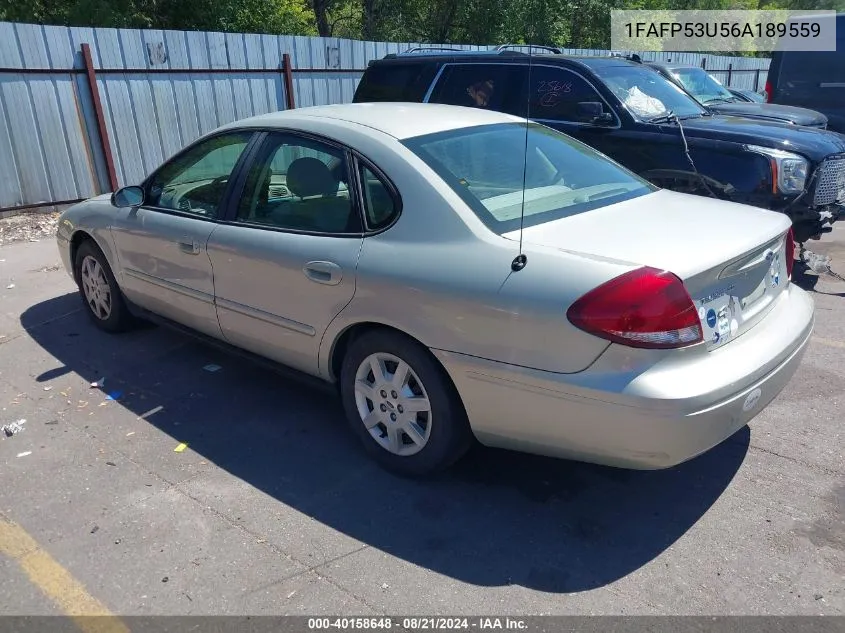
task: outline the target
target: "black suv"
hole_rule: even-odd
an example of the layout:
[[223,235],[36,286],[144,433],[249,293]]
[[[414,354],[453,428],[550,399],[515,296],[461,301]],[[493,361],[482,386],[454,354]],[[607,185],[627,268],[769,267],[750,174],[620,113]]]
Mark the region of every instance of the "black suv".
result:
[[836,51],[774,51],[765,87],[768,103],[808,107],[815,109],[825,114],[829,120],[828,128],[845,134],[845,14],[837,14],[836,19]]
[[702,68],[694,66],[656,62],[644,62],[650,67],[654,69],[667,79],[675,83],[686,91],[704,106],[715,113],[780,122],[822,129],[826,129],[828,121],[826,116],[811,109],[765,103],[750,103],[745,99],[737,97],[733,92],[724,86]]
[[795,240],[802,243],[830,231],[845,201],[845,138],[835,133],[792,125],[712,114],[683,90],[643,64],[616,57],[569,57],[558,54],[529,54],[505,50],[493,52],[460,53],[437,51],[396,54],[370,62],[357,88],[353,101],[431,102],[490,108],[532,119],[576,137],[659,186],[678,191],[712,196],[784,212],[793,220]]

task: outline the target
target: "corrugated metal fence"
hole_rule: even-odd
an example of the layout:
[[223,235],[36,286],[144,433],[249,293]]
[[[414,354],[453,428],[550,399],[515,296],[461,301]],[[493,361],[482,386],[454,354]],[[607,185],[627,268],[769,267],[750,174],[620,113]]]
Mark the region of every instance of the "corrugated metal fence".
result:
[[[361,74],[369,61],[425,44],[364,42],[329,38],[199,32],[63,27],[0,22],[0,210],[76,201],[127,183],[136,183],[173,153],[199,136],[235,119],[287,108],[292,103],[298,107],[351,101]],[[707,56],[707,70],[731,69],[730,85],[755,88],[755,69],[766,70],[769,60]],[[704,55],[676,54],[642,55],[701,65]],[[567,54],[606,54],[610,51],[566,50]],[[487,46],[453,46],[469,50],[484,50]],[[285,55],[289,55],[289,72],[285,72]]]

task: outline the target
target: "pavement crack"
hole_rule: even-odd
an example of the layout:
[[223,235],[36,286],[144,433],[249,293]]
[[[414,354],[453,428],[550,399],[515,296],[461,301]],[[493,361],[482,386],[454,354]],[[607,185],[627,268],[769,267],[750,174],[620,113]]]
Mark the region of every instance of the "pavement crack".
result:
[[793,463],[799,464],[811,470],[817,470],[829,475],[842,475],[843,471],[837,470],[818,464],[813,464],[796,458],[791,456],[782,454],[770,449],[751,443],[750,442],[749,448],[774,456],[784,459]]

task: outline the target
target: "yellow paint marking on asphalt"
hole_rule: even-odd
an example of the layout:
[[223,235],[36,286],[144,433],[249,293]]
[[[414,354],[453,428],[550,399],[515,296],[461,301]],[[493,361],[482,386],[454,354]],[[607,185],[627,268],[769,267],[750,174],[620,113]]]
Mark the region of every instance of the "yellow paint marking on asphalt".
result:
[[822,338],[824,337],[813,336],[811,340],[820,344],[832,347],[845,349],[845,342],[830,339]]
[[72,617],[79,629],[85,633],[129,633],[129,628],[101,603],[88,593],[82,584],[44,550],[38,544],[23,528],[16,524],[0,518],[0,553],[15,561],[28,578],[66,614]]

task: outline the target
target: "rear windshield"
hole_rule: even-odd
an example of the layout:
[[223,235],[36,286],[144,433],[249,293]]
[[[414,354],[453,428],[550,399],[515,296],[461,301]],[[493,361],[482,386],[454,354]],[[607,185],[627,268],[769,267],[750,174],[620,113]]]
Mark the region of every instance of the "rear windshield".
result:
[[578,214],[650,193],[655,187],[598,152],[574,139],[540,124],[503,123],[461,129],[406,139],[404,144],[430,166],[472,209],[493,232],[503,234],[520,228],[524,199],[524,226],[531,226]]

